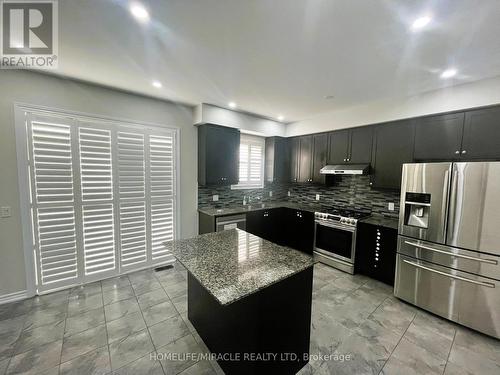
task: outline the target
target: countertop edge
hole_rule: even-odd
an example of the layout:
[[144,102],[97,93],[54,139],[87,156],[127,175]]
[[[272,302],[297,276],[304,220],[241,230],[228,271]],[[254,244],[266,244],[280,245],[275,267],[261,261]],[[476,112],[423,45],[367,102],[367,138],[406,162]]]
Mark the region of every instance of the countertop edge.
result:
[[[250,293],[248,293],[228,302],[224,303],[219,299],[207,288],[203,285],[202,281],[193,274],[185,267],[188,273],[192,275],[203,288],[222,306],[229,306],[245,298],[260,292],[265,289],[299,273],[305,271],[314,266],[318,262],[314,260],[312,264],[300,270],[294,272],[281,279],[275,281],[269,284],[262,288],[260,288]],[[176,260],[184,266],[182,262],[176,258]]]

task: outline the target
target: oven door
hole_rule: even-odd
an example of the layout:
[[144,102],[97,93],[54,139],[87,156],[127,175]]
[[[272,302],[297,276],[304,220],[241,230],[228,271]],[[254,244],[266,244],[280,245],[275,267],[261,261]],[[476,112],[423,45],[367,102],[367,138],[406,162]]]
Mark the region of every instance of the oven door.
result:
[[315,232],[314,251],[330,257],[337,258],[350,263],[354,263],[355,227],[345,225],[338,223],[333,223],[321,221],[315,221]]

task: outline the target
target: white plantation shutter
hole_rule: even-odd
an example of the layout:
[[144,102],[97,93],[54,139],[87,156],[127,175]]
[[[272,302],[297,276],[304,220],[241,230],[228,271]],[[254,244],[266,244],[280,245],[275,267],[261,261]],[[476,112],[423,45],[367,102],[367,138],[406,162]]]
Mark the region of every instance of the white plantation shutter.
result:
[[86,276],[116,270],[113,208],[112,163],[111,152],[111,130],[94,128],[80,126],[78,130],[79,136],[79,154],[83,227],[83,242],[84,272]]
[[232,188],[238,189],[251,188],[262,188],[264,184],[264,161],[265,139],[261,137],[253,136],[245,134],[241,134],[240,140],[239,181],[237,185],[233,185]]
[[101,279],[132,270],[173,261],[172,255],[165,250],[162,242],[176,238],[176,130],[120,124],[46,113],[40,114],[25,112],[28,152],[28,164],[31,197],[33,240],[38,293],[54,289]]
[[149,147],[150,151],[149,158],[149,174],[151,225],[152,256],[154,260],[165,258],[173,260],[171,254],[166,251],[162,243],[174,239],[174,214],[175,210],[174,199],[174,194],[175,190],[174,183],[174,139],[173,134],[169,136],[161,136],[151,135],[149,139]]
[[77,253],[74,203],[73,158],[71,139],[71,123],[63,119],[40,116],[29,116],[29,121],[31,125],[29,155],[31,188],[34,193],[32,199],[32,210],[34,238],[34,243],[38,250],[36,254],[37,268],[37,274],[41,283],[55,287],[73,282],[77,279]]
[[119,153],[118,162],[120,205],[120,215],[121,261],[123,267],[133,266],[147,262],[146,206],[145,181],[145,173],[144,134],[136,134],[128,132],[118,132],[118,151]]

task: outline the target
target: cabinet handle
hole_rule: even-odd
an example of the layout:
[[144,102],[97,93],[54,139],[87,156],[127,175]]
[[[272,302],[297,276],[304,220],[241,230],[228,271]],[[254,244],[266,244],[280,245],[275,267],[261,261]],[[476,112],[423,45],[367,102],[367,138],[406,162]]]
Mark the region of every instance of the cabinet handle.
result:
[[462,150],[462,154],[466,154],[466,150]]
[[454,154],[460,154],[460,151],[458,150],[454,152],[456,153]]

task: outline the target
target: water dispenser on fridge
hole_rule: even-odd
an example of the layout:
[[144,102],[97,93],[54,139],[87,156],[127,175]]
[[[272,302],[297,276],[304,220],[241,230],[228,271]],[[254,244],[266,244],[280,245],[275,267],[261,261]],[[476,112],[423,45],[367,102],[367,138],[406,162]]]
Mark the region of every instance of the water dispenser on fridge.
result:
[[423,193],[415,193],[407,192],[405,196],[404,207],[404,225],[420,228],[427,229],[429,226],[429,221],[431,206],[431,195]]

